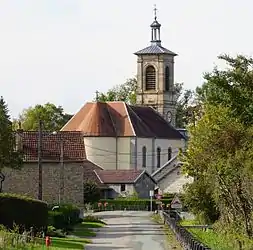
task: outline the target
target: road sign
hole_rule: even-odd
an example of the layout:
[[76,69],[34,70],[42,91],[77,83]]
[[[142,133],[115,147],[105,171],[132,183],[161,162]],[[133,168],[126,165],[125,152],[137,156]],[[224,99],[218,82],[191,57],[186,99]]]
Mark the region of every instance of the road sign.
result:
[[172,201],[171,204],[171,208],[176,209],[182,209],[182,204],[180,200],[177,196],[175,196]]
[[152,190],[151,189],[149,194],[151,198],[152,197],[154,196],[154,191]]

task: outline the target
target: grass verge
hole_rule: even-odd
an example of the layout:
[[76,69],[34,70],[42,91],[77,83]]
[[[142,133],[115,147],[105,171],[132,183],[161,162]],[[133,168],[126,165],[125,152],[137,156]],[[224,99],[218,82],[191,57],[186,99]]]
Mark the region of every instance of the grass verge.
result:
[[[168,244],[170,247],[170,249],[179,250],[183,250],[183,249],[180,244],[177,240],[173,232],[169,227],[168,225],[163,225],[165,233],[167,237]],[[152,219],[157,223],[161,224],[163,223],[161,219],[160,215],[156,214],[152,216]]]
[[74,236],[83,237],[94,237],[96,234],[93,229],[97,228],[101,228],[101,227],[105,226],[105,224],[101,222],[82,222],[74,227],[74,229],[72,233]]
[[[200,228],[187,228],[188,231],[198,240],[213,250],[224,250],[239,249],[237,245],[238,243],[234,240],[223,235],[217,233],[212,229],[208,229],[204,230]],[[198,225],[202,224],[201,223],[195,220],[183,220],[179,223],[183,226]],[[248,250],[253,249],[253,240],[252,243],[248,243],[244,242],[246,244],[243,249]]]
[[[85,243],[90,243],[91,241],[87,239],[81,238],[59,238],[53,237],[50,249],[55,250],[73,249],[84,249]],[[44,247],[44,242],[40,239],[42,241],[38,242],[40,245],[41,246],[36,246],[34,249],[46,249],[45,245]],[[30,248],[32,249],[34,248]]]

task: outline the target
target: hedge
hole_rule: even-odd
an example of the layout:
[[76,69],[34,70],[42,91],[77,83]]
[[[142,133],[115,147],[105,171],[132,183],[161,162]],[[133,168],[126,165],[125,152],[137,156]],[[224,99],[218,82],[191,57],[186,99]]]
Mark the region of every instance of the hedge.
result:
[[11,229],[16,225],[24,229],[29,230],[32,226],[35,231],[44,229],[47,225],[48,219],[48,212],[47,203],[34,199],[24,196],[14,194],[0,193],[0,224],[2,224],[6,227]]
[[[60,205],[58,209],[53,211],[49,211],[49,225],[51,225],[55,227],[57,229],[62,229],[66,231],[70,229],[71,229],[72,225],[78,224],[77,223],[81,220],[79,219],[80,211],[77,207],[72,205],[64,204],[65,205]],[[51,210],[53,206],[50,206],[49,209]]]
[[[135,200],[127,199],[121,198],[123,199],[102,199],[97,203],[93,205],[93,208],[96,210],[125,210],[123,209],[130,210],[150,210],[150,199],[137,199]],[[171,203],[172,199],[172,198],[168,199],[161,199],[160,201],[166,206]],[[158,200],[154,200],[153,198],[152,204],[153,210],[157,209],[157,204],[156,204]]]

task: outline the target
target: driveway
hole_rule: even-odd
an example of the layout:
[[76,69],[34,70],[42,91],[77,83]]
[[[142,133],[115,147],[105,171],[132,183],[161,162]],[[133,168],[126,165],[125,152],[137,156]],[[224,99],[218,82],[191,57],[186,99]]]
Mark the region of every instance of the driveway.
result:
[[86,245],[85,250],[114,250],[118,249],[131,250],[167,250],[166,245],[166,237],[164,234],[162,227],[151,220],[151,212],[120,211],[103,212],[97,213],[94,215],[101,217],[107,223],[106,227],[99,229],[95,238],[92,239],[93,243]]

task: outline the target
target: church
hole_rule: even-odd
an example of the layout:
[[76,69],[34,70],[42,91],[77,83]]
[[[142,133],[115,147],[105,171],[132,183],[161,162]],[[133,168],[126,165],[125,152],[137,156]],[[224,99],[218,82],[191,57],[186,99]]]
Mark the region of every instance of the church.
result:
[[[163,47],[160,39],[161,31],[161,25],[157,20],[156,12],[154,19],[151,25],[151,45],[133,54],[137,55],[137,100],[136,105],[130,105],[121,101],[113,102],[88,102],[78,111],[62,129],[62,131],[82,131],[86,150],[86,156],[88,160],[105,170],[144,170],[152,176],[158,183],[162,181],[162,189],[165,190],[171,180],[168,179],[172,174],[174,179],[178,178],[185,179],[179,174],[178,155],[179,151],[185,149],[186,143],[186,137],[175,128],[176,114],[176,109],[174,81],[174,59],[177,54]],[[180,180],[180,183],[185,181]]]

